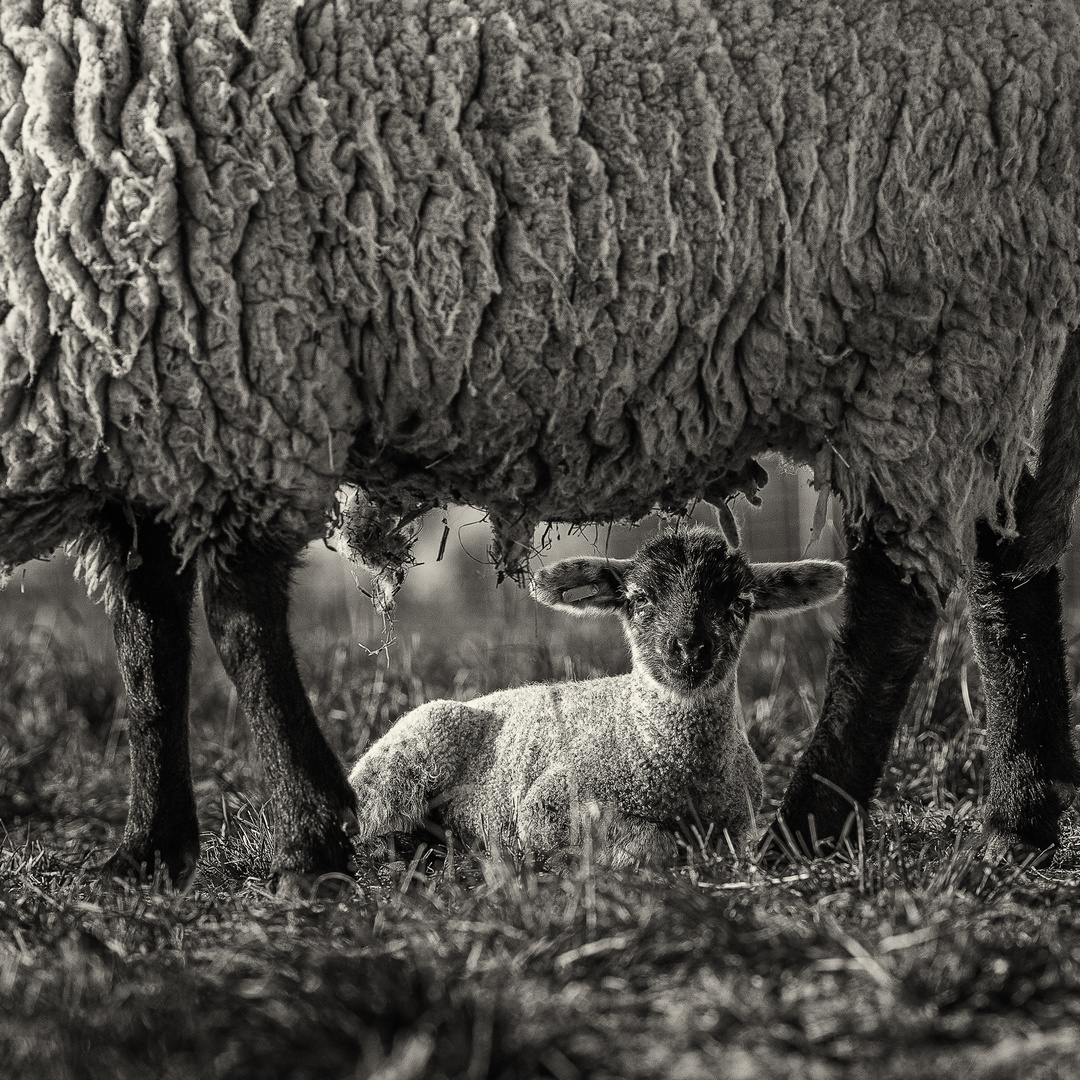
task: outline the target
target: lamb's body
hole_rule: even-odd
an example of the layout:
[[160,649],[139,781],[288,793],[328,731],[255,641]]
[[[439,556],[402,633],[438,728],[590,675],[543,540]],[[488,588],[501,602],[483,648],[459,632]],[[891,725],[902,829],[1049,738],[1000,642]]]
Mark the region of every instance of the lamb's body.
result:
[[[934,602],[975,562],[990,565],[989,623],[1013,569],[1050,573],[1060,540],[1032,560],[1030,537],[1065,535],[1073,486],[1068,449],[1038,480],[1062,498],[1017,511],[1018,488],[1068,331],[1080,322],[1080,14],[1072,0],[809,0],[791,4],[697,0],[431,0],[249,0],[5,0],[0,7],[0,571],[76,538],[113,604],[129,686],[146,689],[135,783],[124,860],[185,867],[198,839],[183,739],[186,670],[160,658],[187,656],[192,563],[200,564],[212,630],[264,747],[282,820],[284,867],[341,868],[347,851],[336,824],[353,799],[316,726],[287,645],[287,565],[323,530],[339,483],[352,480],[392,516],[447,499],[489,508],[506,564],[517,562],[536,520],[603,521],[756,489],[756,455],[771,447],[805,463],[842,498],[850,535],[852,616],[832,684],[859,687],[858,700],[835,694],[786,810],[834,830],[848,803],[815,784],[819,773],[866,802],[935,618]],[[1012,762],[990,785],[1002,832],[1047,840],[1057,826],[1055,783],[1075,780],[1060,641],[1015,632],[1016,669],[1038,671],[1031,704],[1002,707],[1001,753]],[[858,642],[879,595],[891,612],[892,637],[870,656]],[[1019,713],[1036,728],[1031,769],[1013,749]],[[1073,446],[1071,399],[1062,393],[1062,448]],[[1057,603],[1056,577],[1037,587],[1036,610]],[[865,715],[881,730],[861,749]],[[182,818],[182,844],[160,821]]]
[[607,812],[611,865],[621,866],[663,854],[669,848],[660,829],[673,830],[680,821],[726,830],[736,849],[750,836],[762,790],[761,769],[748,742],[733,683],[709,702],[678,700],[636,673],[578,682],[536,685],[501,691],[468,702],[438,701],[425,704],[403,718],[358,762],[349,780],[363,794],[359,815],[361,839],[423,824],[430,800],[446,824],[464,838],[497,840],[515,850],[548,851],[571,844],[582,823],[575,813],[593,801]]

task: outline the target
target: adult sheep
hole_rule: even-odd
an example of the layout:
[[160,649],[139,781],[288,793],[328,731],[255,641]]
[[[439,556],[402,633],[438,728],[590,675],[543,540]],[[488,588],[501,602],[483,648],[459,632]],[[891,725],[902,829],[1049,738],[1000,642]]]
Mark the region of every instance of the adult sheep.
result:
[[[991,731],[990,838],[1041,844],[1055,836],[1061,785],[1074,782],[1055,563],[1076,482],[1068,435],[1079,366],[1065,336],[1080,320],[1077,201],[1080,23],[1072,0],[811,0],[790,5],[689,0],[307,0],[3,0],[0,20],[0,563],[14,565],[75,539],[89,580],[103,583],[130,700],[132,791],[128,827],[109,868],[189,874],[199,843],[186,746],[189,615],[198,574],[212,634],[261,745],[279,814],[279,870],[308,873],[345,866],[351,792],[317,725],[294,664],[286,626],[289,570],[306,541],[321,534],[338,484],[356,482],[388,519],[448,499],[490,509],[506,565],[517,564],[536,520],[603,521],[754,490],[763,478],[755,457],[770,447],[813,466],[816,484],[840,496],[849,539],[847,623],[832,659],[824,712],[782,809],[795,834],[835,835],[849,804],[870,799],[943,595],[970,574]],[[1041,408],[1056,375],[1059,385],[1038,456]]]

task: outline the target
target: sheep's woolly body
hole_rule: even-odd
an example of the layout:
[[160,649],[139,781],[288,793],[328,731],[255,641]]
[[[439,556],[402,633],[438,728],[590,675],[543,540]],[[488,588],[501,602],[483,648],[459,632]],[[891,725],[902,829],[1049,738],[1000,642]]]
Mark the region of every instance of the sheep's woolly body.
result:
[[467,838],[480,837],[526,850],[553,850],[575,842],[583,808],[592,800],[614,814],[611,859],[618,866],[665,851],[654,826],[674,828],[679,819],[715,824],[741,846],[750,833],[762,790],[760,767],[749,745],[736,699],[733,672],[727,684],[706,700],[694,703],[667,694],[642,675],[634,674],[577,682],[536,685],[501,691],[467,702],[437,701],[421,706],[401,720],[359,760],[349,780],[365,796],[359,800],[359,827],[362,840],[423,822],[427,799],[434,795],[446,822]]
[[1078,318],[1077,162],[1080,26],[1072,0],[864,0],[712,4],[704,1],[308,0],[52,0],[4,0],[0,31],[0,563],[16,563],[76,534],[97,499],[118,496],[163,515],[184,554],[225,555],[242,535],[298,541],[321,533],[338,482],[351,479],[388,506],[456,500],[490,507],[509,561],[538,517],[577,521],[622,518],[756,485],[755,455],[772,446],[811,464],[857,516],[868,512],[894,560],[936,586],[949,587],[972,552],[974,520],[1009,509],[1065,335]]
[[[327,297],[311,260],[320,202],[302,176],[302,158],[319,154],[326,113],[295,54],[295,4],[263,5],[252,40],[243,33],[226,2],[60,0],[35,19],[38,2],[13,0],[0,12],[0,236],[0,299],[5,317],[0,335],[0,555],[11,562],[48,548],[73,531],[62,501],[71,490],[116,494],[167,516],[183,553],[229,548],[243,530],[306,537],[321,530],[360,414],[343,335],[345,322]],[[24,535],[22,504],[58,495],[51,532]]]

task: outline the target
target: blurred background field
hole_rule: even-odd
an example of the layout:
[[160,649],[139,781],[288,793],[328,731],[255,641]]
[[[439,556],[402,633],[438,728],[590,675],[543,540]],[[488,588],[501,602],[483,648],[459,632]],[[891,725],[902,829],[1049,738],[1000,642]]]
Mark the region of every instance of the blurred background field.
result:
[[[950,607],[912,697],[871,821],[836,858],[772,867],[688,847],[681,865],[663,873],[611,873],[584,862],[561,878],[480,858],[446,866],[398,863],[335,896],[335,882],[313,900],[278,899],[265,888],[272,850],[272,814],[244,719],[198,615],[191,709],[193,769],[204,842],[200,876],[183,896],[104,886],[93,873],[123,833],[127,787],[126,703],[103,610],[87,602],[66,558],[28,566],[0,597],[0,1078],[13,1077],[434,1077],[863,1077],[1075,1077],[1080,1053],[1080,853],[1075,814],[1066,817],[1063,846],[1046,868],[984,864],[964,841],[975,832],[986,782],[981,694],[959,597]],[[428,517],[391,626],[384,625],[339,555],[313,544],[295,590],[292,628],[305,682],[330,743],[347,763],[406,710],[432,697],[466,697],[523,682],[626,671],[629,661],[615,621],[573,619],[538,607],[511,582],[498,586],[485,554],[490,535],[479,511],[456,509]],[[753,745],[766,766],[765,822],[817,715],[836,607],[754,625],[740,670],[740,689]],[[763,508],[738,510],[744,545],[756,560],[840,555],[843,544],[832,521],[807,551],[816,498],[804,480],[773,465]],[[656,522],[634,529],[556,530],[542,559],[577,553],[629,554]],[[1080,564],[1066,563],[1070,674],[1077,684]]]

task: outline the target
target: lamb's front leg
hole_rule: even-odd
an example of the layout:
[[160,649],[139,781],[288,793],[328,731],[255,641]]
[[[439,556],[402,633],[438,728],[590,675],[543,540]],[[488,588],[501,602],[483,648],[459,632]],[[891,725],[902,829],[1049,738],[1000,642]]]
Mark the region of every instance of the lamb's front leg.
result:
[[355,801],[341,766],[322,734],[300,678],[287,625],[289,586],[296,555],[248,546],[242,547],[223,567],[203,575],[204,602],[210,631],[226,670],[235,685],[257,741],[274,798],[278,839],[275,873],[308,875],[347,869],[352,850],[343,825],[352,815]]
[[429,799],[449,782],[445,760],[441,766],[434,753],[442,741],[438,736],[438,716],[444,703],[434,702],[420,707],[404,718],[362,755],[348,777],[356,796],[358,824],[357,841],[366,842],[396,831],[407,832],[422,826],[427,816]]
[[190,769],[188,741],[188,706],[191,638],[190,620],[195,578],[193,567],[182,568],[171,548],[169,531],[151,518],[113,505],[100,512],[95,531],[104,557],[102,568],[109,582],[107,604],[113,623],[117,658],[127,694],[131,786],[128,818],[120,846],[104,867],[104,875],[152,879],[157,871],[166,872],[173,885],[184,885],[197,866],[199,833]]
[[566,854],[581,850],[591,838],[594,843],[593,856],[597,863],[618,869],[641,865],[655,865],[671,861],[677,855],[677,845],[671,833],[641,817],[621,812],[613,804],[599,804],[579,789],[569,771],[562,765],[548,767],[535,781],[522,799],[517,812],[517,834],[521,850],[545,856],[552,867],[562,866]]
[[521,851],[544,855],[579,843],[583,813],[580,795],[564,767],[556,765],[548,768],[538,776],[521,798],[516,810],[516,832]]
[[672,833],[656,824],[631,815],[615,814],[607,829],[609,848],[608,861],[613,870],[641,866],[660,866],[672,864],[678,857],[678,843]]

